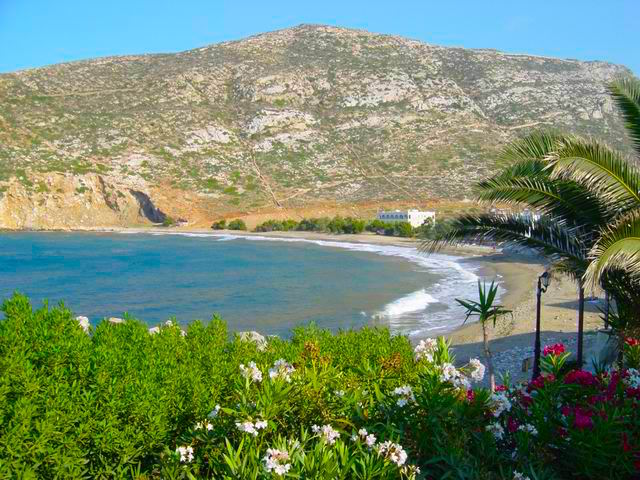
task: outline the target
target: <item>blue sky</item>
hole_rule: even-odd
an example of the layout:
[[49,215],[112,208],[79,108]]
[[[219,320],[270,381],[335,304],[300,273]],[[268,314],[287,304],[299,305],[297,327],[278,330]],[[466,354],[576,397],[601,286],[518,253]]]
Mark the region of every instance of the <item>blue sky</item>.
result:
[[435,44],[473,48],[494,48],[502,51],[588,60],[603,60],[626,65],[640,76],[640,0],[415,0],[367,0],[261,0],[255,1],[219,0],[0,0],[0,72],[100,56],[179,51],[304,23],[318,23],[366,29],[375,32],[397,34]]

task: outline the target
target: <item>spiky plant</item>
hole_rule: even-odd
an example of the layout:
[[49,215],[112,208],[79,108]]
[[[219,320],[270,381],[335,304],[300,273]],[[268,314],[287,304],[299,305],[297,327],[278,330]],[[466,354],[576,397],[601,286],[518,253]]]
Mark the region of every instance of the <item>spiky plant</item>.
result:
[[492,320],[494,328],[498,317],[511,313],[511,311],[506,309],[501,305],[494,305],[498,289],[498,286],[492,281],[488,289],[486,283],[478,282],[478,301],[457,299],[456,300],[460,305],[466,309],[466,320],[473,316],[477,316],[482,327],[484,355],[487,363],[491,392],[495,391],[495,376],[491,352],[489,346],[489,336],[488,323]]

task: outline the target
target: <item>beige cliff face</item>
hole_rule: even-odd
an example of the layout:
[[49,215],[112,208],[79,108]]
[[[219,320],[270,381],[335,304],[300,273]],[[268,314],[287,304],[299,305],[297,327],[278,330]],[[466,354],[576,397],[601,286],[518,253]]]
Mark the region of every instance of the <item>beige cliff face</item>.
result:
[[3,228],[14,229],[62,229],[143,225],[163,221],[162,213],[155,208],[148,199],[148,195],[143,191],[109,182],[97,174],[74,175],[68,174],[50,173],[32,176],[30,181],[34,182],[35,190],[29,189],[17,179],[9,183],[0,201],[0,221]]
[[216,217],[278,208],[303,209],[316,204],[416,202],[429,198],[462,199],[469,196],[473,183],[499,168],[498,152],[503,144],[535,128],[556,128],[583,135],[593,135],[624,150],[627,146],[621,122],[606,91],[607,83],[631,72],[624,67],[601,62],[583,62],[479,50],[439,47],[408,39],[334,27],[306,25],[175,54],[115,57],[70,63],[0,75],[0,228],[83,228],[93,226],[131,226],[153,222],[140,210],[141,192],[167,215],[201,223]]

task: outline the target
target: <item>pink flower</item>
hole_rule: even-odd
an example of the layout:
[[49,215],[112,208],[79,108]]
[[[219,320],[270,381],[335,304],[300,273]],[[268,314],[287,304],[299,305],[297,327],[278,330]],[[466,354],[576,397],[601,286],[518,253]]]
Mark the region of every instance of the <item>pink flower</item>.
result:
[[593,427],[593,422],[591,418],[591,413],[577,406],[574,411],[575,415],[574,420],[574,425],[576,429],[582,430]]
[[529,383],[528,390],[530,392],[534,390],[540,389],[544,387],[546,383],[555,381],[555,376],[552,374],[550,374],[545,376],[541,375]]
[[627,337],[625,340],[625,342],[628,346],[633,347],[640,345],[640,340],[631,337]]
[[563,344],[562,343],[558,343],[553,345],[548,345],[544,347],[543,354],[544,356],[553,355],[559,355],[565,352],[565,348]]
[[640,388],[637,388],[629,387],[625,389],[625,393],[628,398],[633,398],[639,400],[640,400]]
[[513,433],[517,431],[518,429],[518,423],[512,418],[514,417],[509,417],[507,423],[507,428],[510,433]]
[[526,409],[527,408],[533,404],[533,397],[523,392],[520,398],[520,402],[522,406]]
[[495,391],[498,392],[506,391],[507,389],[508,388],[504,385],[498,385],[495,387]]
[[475,398],[475,394],[473,390],[472,389],[468,389],[466,393],[466,397],[469,402],[473,402]]
[[599,383],[596,377],[589,372],[580,370],[573,370],[566,375],[564,379],[564,384],[578,384],[584,386],[597,386]]

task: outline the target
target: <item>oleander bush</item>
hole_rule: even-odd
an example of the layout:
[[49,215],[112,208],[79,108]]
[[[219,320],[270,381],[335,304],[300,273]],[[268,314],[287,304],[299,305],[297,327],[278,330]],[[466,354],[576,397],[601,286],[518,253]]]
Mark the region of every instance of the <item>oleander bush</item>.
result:
[[633,478],[640,453],[640,431],[637,409],[640,392],[640,373],[632,368],[595,374],[566,370],[564,349],[554,345],[545,351],[544,375],[527,385],[503,385],[493,394],[480,386],[485,369],[477,359],[457,369],[444,339],[426,339],[413,349],[407,338],[376,327],[333,334],[312,325],[294,330],[290,339],[271,338],[263,345],[231,336],[220,318],[190,324],[185,332],[169,321],[152,334],[144,323],[128,318],[121,325],[104,321],[86,332],[64,306],[33,310],[27,298],[18,294],[3,304],[4,319],[0,320],[0,478],[264,479],[269,478],[334,479],[502,479]]

